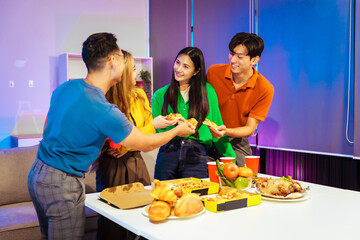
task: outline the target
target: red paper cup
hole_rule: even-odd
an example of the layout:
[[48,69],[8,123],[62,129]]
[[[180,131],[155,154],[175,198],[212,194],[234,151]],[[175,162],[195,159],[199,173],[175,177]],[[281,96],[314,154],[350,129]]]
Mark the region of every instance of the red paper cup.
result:
[[[208,168],[209,178],[211,182],[219,183],[219,179],[216,173],[217,169],[216,162],[207,162]],[[221,165],[224,163],[220,162],[220,166]]]
[[220,161],[224,163],[224,164],[227,163],[235,163],[235,158],[233,157],[220,157]]
[[252,169],[252,170],[254,174],[258,174],[259,166],[259,164],[260,156],[245,156],[246,164],[248,168]]

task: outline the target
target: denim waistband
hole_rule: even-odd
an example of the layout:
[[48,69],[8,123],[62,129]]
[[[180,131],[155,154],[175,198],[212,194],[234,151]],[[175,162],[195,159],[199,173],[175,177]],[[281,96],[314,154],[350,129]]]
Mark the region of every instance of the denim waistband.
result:
[[201,148],[206,148],[205,145],[202,144],[194,140],[177,139],[172,139],[172,140],[168,142],[165,146],[167,145],[182,146],[191,146]]

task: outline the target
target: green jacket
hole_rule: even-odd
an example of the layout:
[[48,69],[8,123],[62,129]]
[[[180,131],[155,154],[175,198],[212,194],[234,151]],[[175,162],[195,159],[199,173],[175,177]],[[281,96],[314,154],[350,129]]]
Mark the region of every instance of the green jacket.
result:
[[[199,138],[195,138],[192,134],[182,139],[190,140],[194,140],[204,145],[206,148],[211,148],[213,141],[216,148],[221,155],[221,156],[232,157],[237,157],[231,145],[227,136],[223,136],[223,137],[219,139],[213,138],[211,133],[207,126],[203,124],[199,129]],[[221,114],[219,109],[217,96],[215,91],[213,87],[208,83],[206,83],[207,95],[209,103],[209,113],[206,118],[212,121],[218,125],[218,126],[223,125]],[[170,85],[166,85],[155,92],[152,101],[152,112],[154,118],[162,114],[161,111],[164,101],[164,96],[166,92]],[[186,104],[179,90],[178,93],[178,106],[177,104],[178,112],[186,119],[188,119],[189,101]],[[170,130],[175,126],[170,126],[163,129],[157,129],[157,132],[164,132]],[[174,113],[173,109],[168,105],[168,113]],[[176,139],[180,139],[180,137],[175,137]]]

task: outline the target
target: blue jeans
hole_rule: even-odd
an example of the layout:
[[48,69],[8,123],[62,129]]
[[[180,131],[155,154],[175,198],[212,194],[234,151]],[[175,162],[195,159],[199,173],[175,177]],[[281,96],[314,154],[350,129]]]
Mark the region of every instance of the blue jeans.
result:
[[156,161],[154,179],[165,180],[191,177],[200,178],[207,178],[208,176],[207,162],[208,150],[205,146],[195,141],[191,140],[173,139],[168,143],[160,148]]

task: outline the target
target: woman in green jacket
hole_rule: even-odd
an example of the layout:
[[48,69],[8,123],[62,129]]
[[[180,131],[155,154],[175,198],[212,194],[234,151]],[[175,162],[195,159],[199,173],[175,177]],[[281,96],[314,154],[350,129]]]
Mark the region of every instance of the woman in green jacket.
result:
[[[160,115],[166,116],[172,113],[179,113],[183,116],[177,121],[183,121],[186,119],[195,118],[198,122],[194,134],[184,138],[175,137],[167,144],[161,147],[157,157],[155,169],[155,178],[161,180],[181,178],[189,177],[204,178],[208,177],[207,163],[209,148],[214,144],[221,156],[236,157],[227,137],[225,136],[219,139],[213,138],[207,126],[203,124],[204,119],[208,119],[214,122],[219,126],[223,124],[218,104],[217,96],[213,87],[206,81],[205,66],[203,54],[201,50],[195,47],[188,47],[181,50],[175,58],[171,83],[156,91],[152,99],[152,110],[154,118]],[[157,129],[158,132],[164,132],[169,130],[175,126],[170,126],[163,129]]]

